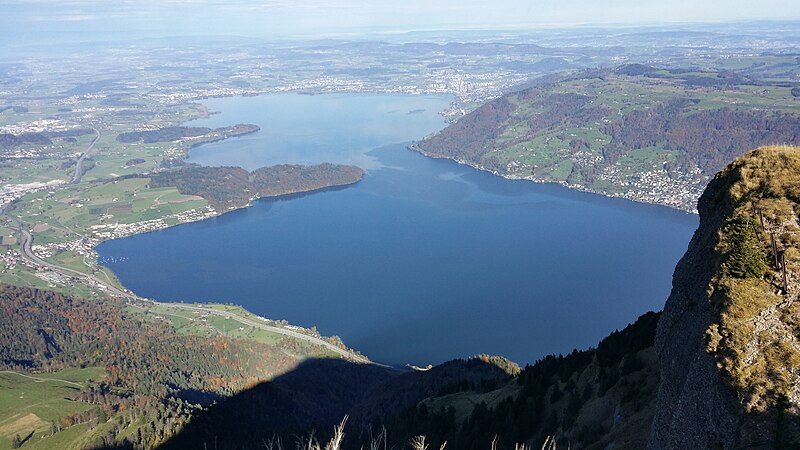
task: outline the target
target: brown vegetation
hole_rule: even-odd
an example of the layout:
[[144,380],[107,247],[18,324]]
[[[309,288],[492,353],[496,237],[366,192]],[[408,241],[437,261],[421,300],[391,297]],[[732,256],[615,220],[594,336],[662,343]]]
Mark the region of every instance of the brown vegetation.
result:
[[49,291],[0,285],[0,369],[32,371],[52,371],[70,367],[102,366],[107,373],[106,377],[76,393],[75,400],[96,404],[99,408],[62,418],[55,431],[80,423],[96,423],[116,414],[118,420],[101,438],[100,446],[115,442],[117,434],[133,423],[141,429],[128,437],[127,441],[139,448],[151,448],[179,430],[197,408],[196,404],[233,394],[253,385],[294,369],[305,355],[325,354],[322,348],[296,348],[290,338],[273,346],[248,340],[180,334],[167,322],[152,320],[141,314],[132,313],[123,301],[112,299],[84,300]]
[[[708,352],[714,355],[724,379],[736,393],[745,411],[780,414],[784,411],[795,416],[800,412],[800,323],[797,318],[800,311],[798,284],[798,256],[800,249],[800,149],[791,147],[765,147],[754,151],[737,160],[717,176],[709,190],[715,192],[714,207],[721,209],[728,225],[720,229],[715,250],[718,270],[709,287],[709,298],[718,315],[706,333]],[[783,283],[783,256],[786,261],[787,290]],[[783,438],[800,431],[796,422],[794,431],[786,431]]]
[[690,115],[685,107],[692,102],[678,100],[646,111],[632,111],[619,120],[608,124],[603,131],[612,137],[612,142],[603,149],[603,156],[612,163],[632,149],[659,147],[678,152],[677,167],[687,169],[697,166],[706,174],[714,174],[735,158],[747,151],[765,143],[800,143],[800,117],[791,114],[761,111],[738,110],[730,108],[702,111]]

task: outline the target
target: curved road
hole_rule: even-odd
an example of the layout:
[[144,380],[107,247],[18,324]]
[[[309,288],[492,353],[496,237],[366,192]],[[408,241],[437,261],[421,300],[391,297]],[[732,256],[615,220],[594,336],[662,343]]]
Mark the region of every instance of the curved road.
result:
[[63,275],[74,276],[91,280],[96,284],[102,286],[112,294],[126,298],[130,300],[144,300],[132,294],[121,290],[102,281],[93,275],[84,273],[71,269],[52,264],[43,260],[34,254],[31,249],[32,241],[32,237],[30,233],[20,227],[21,238],[20,248],[23,258],[32,263],[37,265],[46,267]]
[[66,383],[80,387],[83,387],[83,385],[79,383],[66,380],[62,379],[52,378],[40,378],[17,372],[8,370],[4,370],[0,372],[0,373],[4,373],[17,375],[26,378],[31,379],[37,382],[42,382],[49,381]]
[[276,327],[255,321],[237,314],[204,307],[171,303],[160,303],[152,302],[160,306],[180,310],[206,313],[233,319],[243,324],[264,330],[307,341],[319,345],[323,346],[350,360],[357,362],[376,365],[389,368],[389,366],[372,362],[366,358],[351,352],[342,349],[322,339],[292,330],[280,327]]
[[95,284],[103,287],[113,295],[119,296],[132,301],[136,301],[180,310],[206,313],[233,319],[243,324],[267,331],[306,341],[316,345],[322,346],[353,362],[376,365],[381,367],[390,368],[393,367],[373,362],[362,356],[336,346],[320,338],[284,328],[267,325],[233,313],[197,306],[169,303],[161,303],[139,297],[129,292],[121,290],[104,282],[93,275],[84,273],[56,265],[43,260],[34,254],[31,249],[32,237],[30,233],[20,227],[21,239],[20,247],[23,258],[32,263],[49,269],[67,276],[74,276],[90,280]]

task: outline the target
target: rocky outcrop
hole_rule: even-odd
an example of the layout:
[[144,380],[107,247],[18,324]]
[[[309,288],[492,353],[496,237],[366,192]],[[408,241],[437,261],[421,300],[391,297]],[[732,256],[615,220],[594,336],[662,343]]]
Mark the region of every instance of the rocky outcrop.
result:
[[718,190],[719,180],[715,179],[709,186],[699,202],[700,225],[692,239],[687,252],[677,265],[673,279],[673,288],[665,306],[656,336],[655,346],[660,360],[661,379],[657,410],[651,431],[650,449],[711,448],[716,443],[726,448],[731,446],[738,427],[737,402],[731,391],[724,387],[713,356],[705,352],[704,334],[716,316],[708,300],[707,289],[715,270],[715,262],[712,257],[716,241],[716,231],[721,228],[724,218],[723,211],[708,201]]
[[[674,274],[672,291],[659,322],[655,345],[660,360],[661,382],[649,443],[651,449],[797,448],[798,412],[798,357],[796,313],[797,290],[793,283],[797,273],[798,205],[800,189],[800,148],[770,147],[753,151],[738,159],[714,178],[699,201],[700,224]],[[730,231],[734,223],[744,223],[751,243],[742,242],[743,238]],[[784,292],[780,254],[787,260],[788,289]],[[732,269],[739,259],[747,259],[753,271]],[[747,258],[741,257],[742,248],[748,251]]]

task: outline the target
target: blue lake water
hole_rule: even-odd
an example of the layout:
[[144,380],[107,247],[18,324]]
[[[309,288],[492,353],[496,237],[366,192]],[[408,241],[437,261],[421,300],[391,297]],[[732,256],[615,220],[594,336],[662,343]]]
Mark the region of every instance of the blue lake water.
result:
[[649,310],[661,310],[669,292],[672,272],[697,225],[697,217],[665,208],[571,191],[559,186],[507,180],[450,161],[430,159],[405,149],[405,143],[445,127],[437,112],[447,105],[449,98],[381,95],[334,95],[306,96],[286,95],[210,100],[208,106],[223,113],[191,124],[217,126],[243,122],[260,124],[262,132],[193,149],[189,160],[206,165],[240,165],[252,169],[262,165],[289,162],[315,163],[325,161],[357,164],[368,169],[364,180],[350,187],[286,199],[257,201],[253,206],[208,220],[104,243],[97,250],[125,285],[140,295],[164,301],[232,302],[267,317],[307,326],[316,325],[323,334],[336,334],[374,360],[390,363],[428,364],[481,353],[499,354],[524,364],[547,354],[585,348]]

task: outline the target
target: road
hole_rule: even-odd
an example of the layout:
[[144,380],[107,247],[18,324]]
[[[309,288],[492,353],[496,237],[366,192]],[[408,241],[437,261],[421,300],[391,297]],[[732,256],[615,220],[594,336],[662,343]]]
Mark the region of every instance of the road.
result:
[[171,303],[160,303],[152,302],[159,306],[177,310],[190,311],[200,313],[206,313],[235,320],[240,323],[256,328],[275,333],[306,341],[314,344],[323,346],[328,349],[335,352],[341,356],[352,361],[367,364],[371,364],[389,368],[391,366],[387,366],[373,362],[364,357],[338,347],[320,338],[289,329],[268,325],[230,312],[191,305],[187,305]]
[[84,273],[56,265],[43,260],[34,254],[31,249],[32,237],[30,233],[20,227],[21,241],[20,247],[22,256],[30,263],[45,267],[63,275],[72,276],[90,280],[95,284],[103,287],[111,294],[136,302],[147,303],[171,309],[211,314],[231,319],[248,326],[306,341],[313,344],[325,347],[346,359],[355,362],[375,365],[387,368],[392,367],[373,362],[364,357],[347,350],[340,348],[321,338],[285,328],[273,326],[255,321],[237,314],[204,307],[170,303],[161,303],[139,297],[129,292],[121,290],[101,280],[93,275]]
[[83,387],[82,384],[66,380],[54,378],[41,378],[32,376],[17,372],[6,370],[0,371],[0,372],[1,373],[5,373],[17,375],[26,378],[31,379],[37,382],[43,382],[47,381],[60,382],[70,384],[79,387]]
[[79,183],[83,174],[82,171],[82,167],[85,159],[90,156],[96,143],[97,143],[101,136],[100,132],[95,128],[92,129],[96,132],[96,136],[87,148],[87,150],[81,154],[77,162],[74,174],[71,181],[72,184],[76,184]]
[[45,267],[63,275],[71,276],[88,279],[98,285],[102,286],[113,295],[119,296],[131,300],[144,300],[136,296],[121,290],[104,282],[93,275],[84,273],[78,271],[53,264],[43,260],[34,254],[31,249],[32,241],[32,237],[30,233],[20,227],[21,240],[20,247],[21,253],[24,259],[33,264]]

